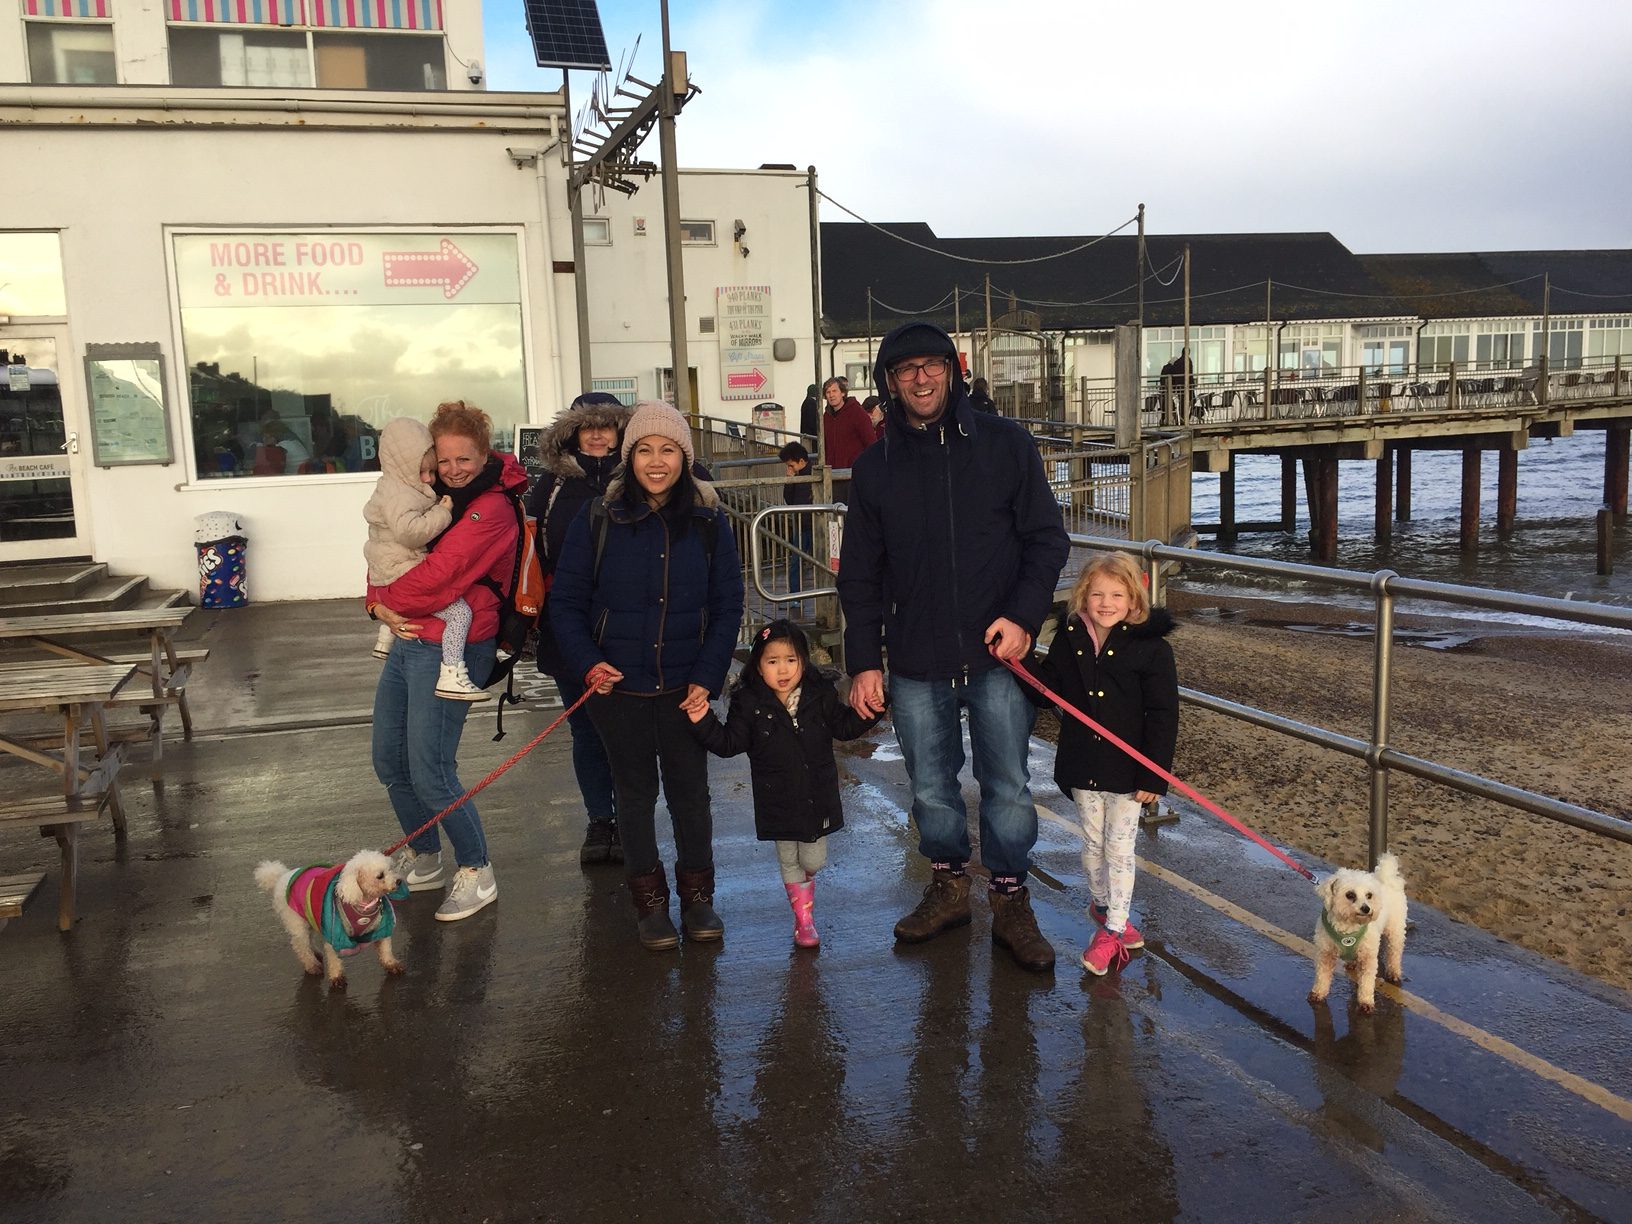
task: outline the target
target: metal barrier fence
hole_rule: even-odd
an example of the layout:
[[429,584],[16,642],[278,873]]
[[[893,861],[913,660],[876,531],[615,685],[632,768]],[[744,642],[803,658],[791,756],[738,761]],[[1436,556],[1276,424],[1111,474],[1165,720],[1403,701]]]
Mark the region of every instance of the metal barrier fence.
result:
[[1161,602],[1162,563],[1173,562],[1202,569],[1243,571],[1372,594],[1375,608],[1371,739],[1360,739],[1186,688],[1179,690],[1185,702],[1363,760],[1370,775],[1369,849],[1373,864],[1388,848],[1388,771],[1395,770],[1632,845],[1632,822],[1398,751],[1388,745],[1393,669],[1393,623],[1396,599],[1404,598],[1545,617],[1569,622],[1632,630],[1632,609],[1406,578],[1390,570],[1367,573],[1169,547],[1153,540],[1140,545],[1121,539],[1073,535],[1073,545],[1124,552],[1143,559],[1149,577],[1153,602]]
[[[1325,368],[1320,370],[1272,369],[1255,374],[1231,373],[1192,374],[1190,381],[1190,406],[1185,410],[1182,380],[1146,378],[1141,381],[1141,420],[1147,428],[1186,423],[1202,426],[1235,421],[1292,420],[1565,404],[1632,397],[1632,361],[1622,357],[1584,360],[1578,367],[1550,370],[1544,378],[1538,366],[1519,369],[1479,362],[1419,366],[1408,371],[1360,367]],[[1081,379],[1071,388],[1067,413],[1083,425],[1109,429],[1115,423],[1115,385],[1112,379]]]

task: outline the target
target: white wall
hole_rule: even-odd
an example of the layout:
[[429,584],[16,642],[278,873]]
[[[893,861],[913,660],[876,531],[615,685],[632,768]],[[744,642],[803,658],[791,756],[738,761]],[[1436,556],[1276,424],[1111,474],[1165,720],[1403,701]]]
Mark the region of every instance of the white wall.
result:
[[[682,170],[679,180],[681,218],[714,221],[716,245],[683,247],[689,363],[698,370],[699,408],[704,415],[746,421],[753,404],[770,400],[782,404],[796,429],[798,408],[815,371],[809,203],[804,173],[781,171]],[[612,245],[585,247],[594,377],[636,377],[641,397],[657,395],[657,370],[671,363],[661,180],[655,177],[629,198],[611,192],[599,210],[585,197],[585,216],[606,216],[611,222]],[[771,362],[768,386],[750,398],[728,401],[721,398],[719,343],[722,332],[702,334],[699,319],[717,315],[716,288],[735,285],[771,287],[772,336],[796,341],[792,360]],[[740,243],[733,238],[734,222],[740,219],[747,229]],[[636,217],[645,218],[646,236],[635,236]]]
[[[469,120],[446,119],[444,128],[380,126],[378,117],[299,116],[300,127],[261,128],[268,118],[237,114],[238,126],[189,126],[178,113],[166,122],[124,127],[11,127],[6,142],[14,162],[30,166],[29,191],[8,198],[5,228],[61,230],[70,351],[61,357],[65,378],[84,379],[79,358],[86,344],[158,340],[165,349],[177,465],[88,469],[88,516],[93,557],[121,573],[147,574],[160,585],[196,589],[192,516],[215,508],[236,511],[248,519],[250,596],[261,601],[360,595],[363,581],[361,508],[375,479],[368,474],[199,481],[193,472],[186,378],[166,260],[165,226],[520,226],[524,258],[523,289],[531,421],[549,420],[562,405],[556,388],[576,380],[558,370],[553,352],[576,366],[575,350],[549,331],[546,295],[554,293],[555,318],[571,322],[573,277],[551,273],[549,259],[570,260],[563,171],[555,156],[546,159],[551,209],[546,229],[533,167],[516,167],[505,147],[549,144],[549,111],[560,114],[557,95],[488,95],[486,100],[508,104],[513,117],[476,129]],[[0,115],[9,112],[0,87]],[[538,114],[519,118],[523,104]]]

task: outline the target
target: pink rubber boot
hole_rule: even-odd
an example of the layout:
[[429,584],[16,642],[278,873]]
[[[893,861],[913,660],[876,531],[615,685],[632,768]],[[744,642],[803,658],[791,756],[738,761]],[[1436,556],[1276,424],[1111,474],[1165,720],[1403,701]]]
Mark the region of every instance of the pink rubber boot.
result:
[[802,884],[786,883],[785,888],[795,918],[794,941],[797,947],[807,948],[819,946],[819,935],[814,925],[813,915],[814,893],[814,880],[808,880]]

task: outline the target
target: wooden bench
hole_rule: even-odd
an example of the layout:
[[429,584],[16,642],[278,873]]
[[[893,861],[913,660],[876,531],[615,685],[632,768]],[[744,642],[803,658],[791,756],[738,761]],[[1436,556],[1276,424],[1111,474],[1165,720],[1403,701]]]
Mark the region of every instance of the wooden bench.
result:
[[[62,873],[58,920],[59,930],[70,930],[74,920],[77,877],[77,837],[80,824],[97,820],[105,807],[110,810],[117,839],[125,836],[125,818],[118,791],[118,776],[123,758],[123,747],[110,741],[104,715],[105,708],[136,671],[133,664],[42,665],[29,672],[9,672],[0,676],[0,714],[30,717],[40,714],[57,717],[58,734],[37,745],[11,733],[0,734],[0,751],[52,771],[61,780],[58,794],[31,796],[14,794],[0,803],[0,824],[32,824],[57,841],[61,851]],[[94,737],[95,757],[82,760],[81,733],[87,723]]]
[[44,879],[44,873],[37,872],[0,878],[0,930],[11,920],[21,916]]

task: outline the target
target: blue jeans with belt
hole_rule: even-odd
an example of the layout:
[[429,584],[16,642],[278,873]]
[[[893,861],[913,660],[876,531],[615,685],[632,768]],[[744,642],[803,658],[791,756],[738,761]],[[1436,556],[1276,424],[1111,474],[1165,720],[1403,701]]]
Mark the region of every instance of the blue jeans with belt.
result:
[[[423,640],[395,640],[377,685],[373,717],[372,759],[376,775],[385,787],[404,834],[419,828],[465,791],[457,776],[457,751],[471,703],[437,697],[435,691],[442,661],[440,644]],[[459,867],[481,867],[489,861],[485,835],[474,803],[467,801],[437,824],[409,843],[417,853],[434,854],[442,849],[438,829],[446,832]],[[467,643],[464,656],[468,670],[475,677],[489,674],[496,650],[493,638],[482,642]]]
[[932,861],[967,861],[971,854],[967,812],[958,777],[964,762],[960,709],[968,709],[974,774],[981,791],[979,818],[982,862],[993,876],[1025,877],[1037,835],[1037,814],[1029,786],[1029,739],[1036,712],[1010,671],[999,666],[963,679],[927,681],[890,677],[890,710],[913,793],[912,811],[920,835],[920,852]]
[[[616,818],[613,777],[606,749],[585,704],[567,716],[572,739],[572,759],[575,777],[584,801],[589,822],[613,822]],[[582,682],[564,671],[553,678],[565,708],[570,707],[586,692]]]

